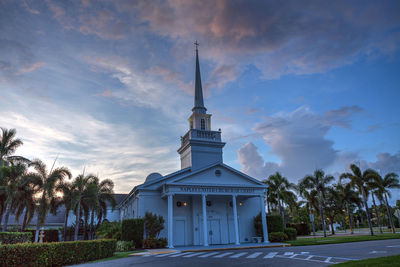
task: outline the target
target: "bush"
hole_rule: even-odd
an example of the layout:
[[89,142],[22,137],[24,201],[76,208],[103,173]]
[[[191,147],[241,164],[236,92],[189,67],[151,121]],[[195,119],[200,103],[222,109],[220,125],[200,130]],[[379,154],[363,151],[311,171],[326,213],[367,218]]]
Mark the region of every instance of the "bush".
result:
[[0,232],[0,244],[12,244],[21,243],[30,242],[32,238],[32,233],[26,232]]
[[121,240],[124,241],[134,241],[136,249],[137,248],[141,248],[143,244],[144,224],[144,223],[143,219],[128,219],[122,221],[121,232]]
[[269,241],[272,242],[282,242],[288,240],[288,236],[285,233],[281,232],[273,232],[269,234]]
[[38,266],[42,267],[49,266],[62,266],[76,264],[113,256],[116,245],[116,240],[95,240],[91,241],[56,242],[48,243],[29,243],[5,245],[0,246],[0,267],[23,266]]
[[135,249],[135,245],[133,241],[117,241],[116,246],[116,251],[119,252],[131,251]]
[[287,227],[296,229],[297,233],[297,235],[310,235],[311,231],[309,225],[306,223],[296,223],[292,224],[287,224]]
[[[267,223],[268,233],[275,232],[283,232],[283,221],[281,216],[279,215],[266,215]],[[254,226],[256,231],[256,235],[262,237],[263,235],[262,224],[261,217],[261,213],[260,213],[255,217],[254,218]]]
[[144,221],[145,227],[146,237],[151,238],[157,238],[160,232],[160,231],[164,229],[164,220],[162,216],[160,215],[157,216],[157,215],[150,212],[146,212],[145,214]]
[[122,227],[120,222],[109,222],[105,221],[97,228],[96,232],[96,236],[100,237],[101,238],[121,240]]
[[[44,229],[44,235],[43,242],[59,242],[59,230],[57,229]],[[31,242],[34,242],[34,239],[36,231],[35,229],[26,229],[25,232],[33,233],[32,234]]]
[[297,236],[297,230],[294,228],[286,228],[285,227],[284,232],[288,237],[287,241],[288,240],[296,240]]
[[143,242],[143,247],[146,248],[152,248],[150,249],[158,248],[162,248],[166,247],[167,243],[167,239],[165,238],[158,238],[160,239],[154,238],[146,238]]

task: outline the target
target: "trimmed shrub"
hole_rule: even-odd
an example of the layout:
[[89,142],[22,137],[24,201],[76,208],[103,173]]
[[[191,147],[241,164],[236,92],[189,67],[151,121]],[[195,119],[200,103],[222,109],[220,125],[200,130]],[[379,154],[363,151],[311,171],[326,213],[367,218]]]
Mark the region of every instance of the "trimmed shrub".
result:
[[284,232],[288,237],[287,241],[288,240],[296,240],[297,236],[297,230],[293,228],[286,228],[285,227]]
[[23,266],[38,266],[42,267],[49,266],[60,266],[71,265],[99,259],[113,256],[116,246],[116,240],[93,240],[91,241],[56,242],[48,243],[29,243],[4,245],[0,246],[0,267]]
[[32,238],[32,233],[28,232],[0,232],[0,244],[12,244],[21,243],[30,242]]
[[163,248],[167,246],[167,239],[165,238],[158,238],[160,239],[154,238],[146,238],[143,242],[143,247],[146,248],[152,248],[150,249],[159,248]]
[[131,251],[135,249],[135,246],[133,241],[117,241],[116,246],[116,251],[118,252],[122,252]]
[[136,249],[137,248],[141,248],[143,244],[144,224],[144,223],[143,219],[128,219],[122,221],[121,234],[121,240],[124,241],[134,241]]
[[273,233],[269,233],[269,241],[272,242],[282,242],[287,240],[288,238],[288,237],[285,233],[281,232],[271,232]]
[[97,228],[96,233],[96,235],[101,238],[109,238],[119,240],[121,240],[121,230],[122,232],[121,222],[111,222],[105,221]]
[[164,220],[162,216],[160,215],[154,214],[150,212],[146,212],[145,214],[144,221],[145,227],[146,237],[151,238],[157,238],[160,232],[160,231],[164,229]]
[[294,223],[292,224],[287,224],[287,227],[296,229],[297,233],[297,235],[310,235],[311,231],[309,225],[310,224],[304,223]]
[[[283,221],[281,216],[279,215],[266,215],[267,223],[268,233],[275,232],[283,232]],[[261,214],[260,212],[255,218],[254,216],[254,225],[256,232],[257,236],[263,237]]]
[[[57,229],[43,229],[44,233],[43,243],[44,242],[59,242],[59,230]],[[34,242],[34,239],[36,231],[35,229],[26,229],[25,232],[29,232],[33,234],[32,235],[31,242]]]

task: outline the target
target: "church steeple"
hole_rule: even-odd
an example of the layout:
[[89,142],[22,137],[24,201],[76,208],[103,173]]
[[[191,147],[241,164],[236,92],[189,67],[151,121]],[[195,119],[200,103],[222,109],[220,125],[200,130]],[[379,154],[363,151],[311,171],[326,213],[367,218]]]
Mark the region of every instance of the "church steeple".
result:
[[196,62],[195,81],[195,91],[194,106],[192,110],[193,112],[205,114],[207,109],[204,107],[204,103],[203,96],[201,79],[200,68],[198,53],[198,47],[199,45],[197,41],[194,43],[196,47]]

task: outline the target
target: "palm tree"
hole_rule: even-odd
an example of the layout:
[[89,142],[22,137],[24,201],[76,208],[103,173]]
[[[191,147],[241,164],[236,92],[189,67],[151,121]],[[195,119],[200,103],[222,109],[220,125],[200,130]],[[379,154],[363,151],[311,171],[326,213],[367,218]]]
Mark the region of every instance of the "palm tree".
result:
[[319,200],[318,198],[321,219],[324,233],[324,237],[326,237],[326,227],[324,219],[323,209],[324,205],[324,200],[325,194],[327,191],[327,185],[334,180],[334,177],[330,175],[325,175],[324,171],[320,169],[316,169],[318,170],[315,170],[313,175],[306,175],[300,182],[304,184],[304,187],[308,189],[312,189],[316,190],[319,194]]
[[300,180],[297,187],[297,191],[302,198],[306,200],[306,204],[310,219],[312,224],[313,234],[315,237],[315,227],[314,220],[311,220],[311,215],[314,216],[314,211],[318,211],[318,193],[315,189],[309,190],[308,191],[303,182],[301,181]]
[[54,198],[56,198],[56,191],[57,185],[63,181],[66,178],[70,179],[71,175],[70,171],[65,167],[61,167],[53,169],[54,163],[52,168],[48,173],[47,167],[42,161],[38,160],[34,160],[31,164],[36,171],[35,177],[38,181],[39,188],[41,195],[38,201],[37,212],[37,222],[36,227],[35,242],[38,242],[39,232],[40,227],[42,227],[44,223],[48,213],[55,204]]
[[15,139],[16,134],[16,130],[12,129],[8,130],[4,128],[1,128],[0,145],[0,167],[5,165],[5,163],[8,159],[8,157],[12,155],[16,150],[17,148],[23,144],[23,142],[19,139]]
[[374,235],[373,230],[372,222],[371,220],[371,216],[369,212],[367,201],[368,192],[368,188],[367,184],[370,179],[369,175],[370,175],[375,172],[374,171],[370,169],[366,169],[363,173],[357,165],[353,164],[351,164],[349,169],[353,172],[351,173],[343,173],[340,177],[340,179],[348,178],[350,181],[351,186],[357,189],[359,194],[362,196],[364,207],[366,211],[368,221],[371,235]]
[[73,203],[76,202],[76,197],[77,199],[78,194],[73,190],[72,183],[68,183],[63,181],[64,182],[59,183],[56,189],[56,191],[61,192],[62,194],[61,200],[59,204],[64,205],[65,209],[64,225],[63,234],[63,240],[66,241],[66,239],[68,223],[69,212],[73,209]]
[[394,225],[391,211],[387,196],[391,197],[391,194],[389,189],[396,188],[400,188],[400,185],[398,175],[395,173],[390,173],[386,174],[383,179],[377,172],[374,172],[369,175],[370,179],[368,183],[370,187],[375,188],[378,196],[378,198],[382,198],[379,196],[384,196],[384,201],[387,211],[390,224],[392,231],[392,233],[395,233],[395,229]]
[[268,191],[270,191],[272,195],[276,200],[278,205],[279,211],[283,219],[283,224],[285,228],[286,226],[286,218],[284,208],[284,203],[288,204],[292,204],[295,200],[295,194],[289,190],[296,187],[286,179],[288,178],[283,177],[279,172],[274,173],[276,174],[270,175],[268,179],[263,181],[261,181],[269,186]]
[[93,181],[88,188],[91,193],[90,203],[89,206],[91,214],[90,227],[90,234],[89,232],[90,239],[93,239],[94,231],[94,216],[96,212],[99,218],[101,216],[107,217],[107,210],[108,202],[111,206],[113,210],[116,205],[116,201],[114,197],[114,191],[113,193],[114,184],[112,180],[106,179],[100,182],[98,178],[93,180]]
[[344,205],[346,209],[346,212],[348,217],[350,229],[350,233],[353,234],[353,224],[352,217],[350,212],[350,208],[355,205],[360,206],[361,202],[361,199],[360,199],[358,194],[353,189],[350,183],[348,183],[344,185],[340,183],[336,186],[336,188],[340,194]]
[[6,196],[5,206],[6,206],[5,214],[2,231],[4,232],[7,231],[8,221],[10,213],[20,185],[23,183],[24,178],[23,178],[26,173],[27,169],[27,165],[21,162],[17,162],[16,164],[12,161],[10,161],[10,166],[4,166],[0,169],[2,173],[2,180],[3,178],[2,184],[3,184],[0,188],[1,191],[5,192]]
[[81,219],[82,207],[86,205],[85,200],[88,200],[87,199],[89,192],[88,186],[95,180],[99,178],[91,174],[85,176],[83,171],[83,174],[77,176],[73,182],[72,181],[72,186],[73,190],[77,196],[74,201],[73,205],[75,212],[76,218],[75,227],[74,240],[78,240],[79,227],[80,219]]

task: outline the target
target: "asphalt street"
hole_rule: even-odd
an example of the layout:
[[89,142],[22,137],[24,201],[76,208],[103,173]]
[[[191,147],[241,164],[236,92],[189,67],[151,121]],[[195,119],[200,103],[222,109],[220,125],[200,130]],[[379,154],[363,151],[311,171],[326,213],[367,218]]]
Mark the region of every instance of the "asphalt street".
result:
[[394,239],[390,240],[385,240],[347,243],[311,246],[268,248],[260,248],[237,250],[232,250],[197,252],[187,252],[171,254],[165,254],[141,256],[134,256],[126,258],[96,263],[78,265],[83,267],[96,266],[182,266],[191,266],[189,267],[204,266],[210,267],[213,266],[283,266],[326,266],[347,261],[370,258],[387,256],[400,254],[400,239]]

